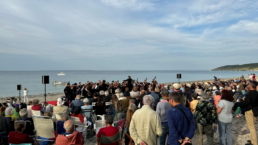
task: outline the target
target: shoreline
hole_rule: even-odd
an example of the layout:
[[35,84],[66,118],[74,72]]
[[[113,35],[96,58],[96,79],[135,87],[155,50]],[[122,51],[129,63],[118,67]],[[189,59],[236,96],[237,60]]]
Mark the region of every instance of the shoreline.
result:
[[[183,81],[181,82],[180,80],[180,84],[185,83],[183,84],[191,83],[200,82],[198,83],[202,82],[200,83],[210,82],[214,82],[214,79],[209,79],[207,80],[202,80],[188,81]],[[233,80],[241,78],[239,77],[235,77],[233,78],[220,78],[221,81]],[[177,82],[171,82],[167,83],[163,83],[161,84],[170,85],[174,83],[179,83]],[[247,80],[250,78],[246,77],[243,79]]]
[[[47,93],[46,96],[46,101],[52,101],[56,100],[60,97],[65,96],[65,94],[60,92],[61,93]],[[29,101],[33,101],[35,99],[39,99],[41,103],[42,102],[45,102],[45,98],[44,94],[40,94],[36,95],[29,95],[28,98]],[[18,99],[20,97],[18,96],[12,96],[10,97],[4,97],[0,98],[0,102],[5,102],[6,100],[7,99],[14,98]],[[23,100],[23,98],[25,97],[21,96],[21,100]]]

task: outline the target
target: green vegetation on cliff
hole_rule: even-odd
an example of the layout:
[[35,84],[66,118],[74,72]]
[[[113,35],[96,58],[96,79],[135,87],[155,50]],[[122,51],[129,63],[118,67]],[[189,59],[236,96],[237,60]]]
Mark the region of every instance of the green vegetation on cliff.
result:
[[258,71],[258,63],[249,63],[251,64],[236,65],[228,65],[220,67],[213,69],[211,70],[214,71]]

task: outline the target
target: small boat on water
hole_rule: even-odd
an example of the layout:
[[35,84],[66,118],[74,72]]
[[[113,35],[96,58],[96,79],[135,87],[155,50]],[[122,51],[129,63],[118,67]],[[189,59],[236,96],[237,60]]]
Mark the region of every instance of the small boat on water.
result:
[[65,82],[59,82],[55,81],[54,80],[53,85],[67,85],[67,83]]
[[58,73],[57,75],[61,76],[66,75],[62,72]]

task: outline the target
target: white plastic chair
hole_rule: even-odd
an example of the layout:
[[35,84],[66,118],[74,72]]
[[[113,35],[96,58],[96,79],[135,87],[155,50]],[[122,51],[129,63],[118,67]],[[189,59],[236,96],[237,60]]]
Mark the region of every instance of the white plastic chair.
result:
[[31,109],[32,113],[32,116],[41,116],[41,112],[40,111],[32,110]]

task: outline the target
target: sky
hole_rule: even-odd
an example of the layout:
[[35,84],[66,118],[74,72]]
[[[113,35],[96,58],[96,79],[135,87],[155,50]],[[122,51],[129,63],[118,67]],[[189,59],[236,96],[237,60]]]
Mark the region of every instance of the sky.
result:
[[252,63],[257,62],[258,48],[258,0],[160,0],[89,0],[85,1],[73,0],[57,0],[53,1],[49,0],[0,0],[0,70],[207,70],[226,65]]

